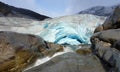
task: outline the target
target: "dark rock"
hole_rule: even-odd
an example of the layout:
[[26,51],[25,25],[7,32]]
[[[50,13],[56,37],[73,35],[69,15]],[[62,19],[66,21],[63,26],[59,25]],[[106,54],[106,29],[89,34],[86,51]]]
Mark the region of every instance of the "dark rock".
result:
[[98,38],[100,40],[113,44],[118,40],[120,40],[120,29],[109,29],[111,30],[102,31],[94,34],[91,38],[91,42],[94,43],[96,38]]
[[103,25],[103,29],[105,30],[109,29],[113,29],[120,28],[120,7],[116,7],[112,15],[107,19]]
[[[116,7],[114,11],[110,17],[108,17],[102,26],[103,27],[100,26],[96,28],[95,32],[98,32],[104,30],[112,29],[116,29],[120,28],[120,7],[118,7],[120,6]],[[101,30],[101,28],[102,28],[102,29]]]
[[[103,59],[106,63],[110,64],[110,67],[108,66],[106,66],[110,68],[107,70],[109,72],[110,71],[111,72],[112,69],[112,72],[120,72],[120,62],[119,64],[120,58],[120,51],[116,50],[118,49],[112,48],[111,49],[110,44],[104,42],[100,42],[96,44],[95,45],[96,55],[99,55],[97,56],[101,58],[99,59]],[[104,62],[104,64],[105,64],[105,63]]]
[[115,48],[119,50],[120,52],[120,40],[119,40],[115,42],[113,46]]
[[15,17],[26,18],[39,20],[43,20],[47,18],[51,18],[43,15],[41,15],[30,10],[25,9],[21,8],[17,8],[12,6],[10,6],[1,2],[0,3],[0,16],[11,17]]
[[120,62],[119,64],[120,60],[120,56],[119,45],[120,41],[119,43],[120,37],[120,29],[111,29],[109,30],[101,31],[94,34],[91,38],[92,45],[93,49],[93,51],[97,56],[111,66],[110,67],[108,70],[108,72],[112,70],[112,72],[120,72]]
[[66,53],[62,55],[60,55],[58,56],[53,58],[47,62],[43,64],[36,67],[34,67],[30,69],[25,71],[26,72],[105,72],[105,71],[101,64],[99,60],[96,56],[92,55],[88,55],[84,56],[85,55],[79,55],[75,53]]
[[108,68],[107,71],[110,72],[120,72],[120,6],[116,6],[114,11],[113,11],[112,15],[107,18],[103,25],[97,27],[94,32],[96,33],[91,37],[92,47],[93,52],[103,61],[105,62],[103,63],[108,65],[104,65]]

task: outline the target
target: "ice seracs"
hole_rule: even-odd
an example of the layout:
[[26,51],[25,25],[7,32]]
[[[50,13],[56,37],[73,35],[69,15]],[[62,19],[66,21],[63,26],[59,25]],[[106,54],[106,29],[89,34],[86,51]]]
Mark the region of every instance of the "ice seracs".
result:
[[106,17],[99,16],[88,14],[77,14],[79,15],[74,15],[61,17],[50,19],[42,21],[37,21],[29,19],[21,18],[11,17],[13,18],[9,17],[4,18],[2,17],[0,18],[0,22],[3,24],[0,24],[0,31],[12,31],[20,33],[24,33],[37,35],[41,37],[45,40],[47,41],[56,43],[61,44],[77,45],[82,44],[89,44],[90,42],[90,38],[93,33],[94,29],[98,26],[102,24],[103,24],[104,20],[105,22]]
[[40,36],[47,41],[56,43],[61,44],[77,45],[80,44],[89,44],[90,42],[90,38],[92,35],[95,28],[100,25],[103,24],[104,20],[105,22],[106,17],[99,16],[88,14],[82,14],[78,15],[67,16],[51,19],[52,20],[43,21],[42,24],[44,28],[44,30],[39,34],[38,32],[39,37]]

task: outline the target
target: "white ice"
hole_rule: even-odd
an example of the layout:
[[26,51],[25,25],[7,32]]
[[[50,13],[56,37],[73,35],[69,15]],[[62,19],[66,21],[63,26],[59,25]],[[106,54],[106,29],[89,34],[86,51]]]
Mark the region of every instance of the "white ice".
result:
[[93,34],[95,28],[100,25],[104,23],[102,22],[104,22],[106,18],[104,17],[97,16],[88,14],[83,14],[79,15],[68,16],[64,17],[56,18],[46,21],[45,20],[42,24],[44,28],[44,30],[40,33],[37,34],[43,38],[43,39],[47,41],[56,43],[61,44],[77,45],[82,44],[90,44],[90,38]]

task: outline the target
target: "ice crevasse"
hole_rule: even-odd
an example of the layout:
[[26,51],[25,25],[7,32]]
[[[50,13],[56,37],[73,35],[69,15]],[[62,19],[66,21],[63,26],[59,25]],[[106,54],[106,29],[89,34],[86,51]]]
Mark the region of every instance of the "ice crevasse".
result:
[[106,17],[98,16],[87,14],[78,14],[80,15],[76,15],[68,16],[60,17],[44,21],[42,23],[43,28],[44,28],[42,32],[37,34],[43,38],[43,39],[47,41],[56,43],[61,44],[77,45],[82,44],[90,44],[90,37],[91,37],[93,33],[95,28],[100,25],[103,24],[104,20],[105,22]]

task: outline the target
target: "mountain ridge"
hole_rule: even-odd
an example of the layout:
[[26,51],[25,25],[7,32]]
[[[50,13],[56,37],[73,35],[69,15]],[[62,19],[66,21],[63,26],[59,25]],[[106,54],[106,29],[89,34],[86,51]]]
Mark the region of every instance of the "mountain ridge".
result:
[[17,17],[28,18],[32,19],[43,20],[47,18],[51,18],[50,17],[36,13],[36,12],[26,9],[14,7],[15,6],[11,6],[2,2],[0,2],[0,18],[1,16],[10,17]]
[[111,15],[116,7],[119,6],[120,6],[119,3],[118,5],[108,6],[96,6],[83,10],[78,13],[79,14],[91,14],[101,16],[106,16],[107,17]]

